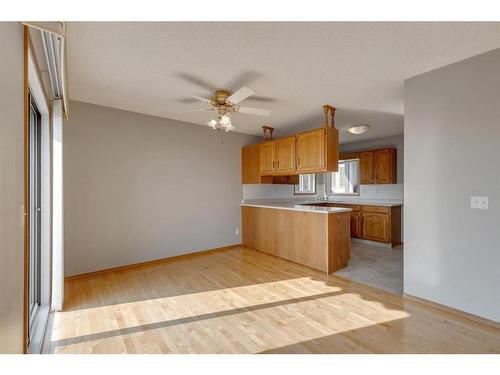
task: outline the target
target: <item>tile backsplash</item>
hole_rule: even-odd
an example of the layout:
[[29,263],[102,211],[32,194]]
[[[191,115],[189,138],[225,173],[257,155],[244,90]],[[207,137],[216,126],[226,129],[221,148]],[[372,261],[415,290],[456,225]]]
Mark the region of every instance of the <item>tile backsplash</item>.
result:
[[360,189],[360,197],[365,198],[388,199],[403,199],[404,191],[404,183],[399,183],[397,184],[369,185],[361,185]]
[[243,200],[252,199],[265,199],[288,198],[294,198],[294,185],[265,184],[243,184]]
[[[265,199],[288,198],[307,199],[316,197],[313,195],[294,195],[294,185],[281,185],[261,184],[259,185],[243,185],[243,199]],[[404,187],[404,183],[400,183],[396,184],[372,185],[361,185],[359,198],[372,199],[403,199]],[[324,179],[322,178],[317,178],[316,196],[323,196],[325,190]],[[334,201],[337,197],[345,199],[345,196],[331,196],[330,199]]]

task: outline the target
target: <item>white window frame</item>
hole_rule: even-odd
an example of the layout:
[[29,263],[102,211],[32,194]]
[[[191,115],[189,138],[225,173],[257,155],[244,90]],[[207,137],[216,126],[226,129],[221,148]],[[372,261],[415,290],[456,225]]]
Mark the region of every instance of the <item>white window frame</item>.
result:
[[332,180],[335,172],[331,172],[327,174],[325,184],[325,190],[327,191],[327,195],[332,196],[359,196],[360,194],[360,159],[358,158],[353,158],[355,159],[350,159],[340,160],[339,163],[341,162],[356,161],[358,162],[357,170],[358,180],[358,191],[354,193],[337,193],[332,191],[333,184]]
[[[294,185],[294,195],[315,195],[316,193],[316,174],[312,173],[311,174],[307,174],[299,175],[299,184]],[[300,186],[301,184],[302,186],[301,178],[304,176],[310,176],[312,175],[313,180],[312,182],[313,190],[312,192],[308,191],[304,192],[300,190]],[[298,189],[299,187],[299,190],[296,189]]]

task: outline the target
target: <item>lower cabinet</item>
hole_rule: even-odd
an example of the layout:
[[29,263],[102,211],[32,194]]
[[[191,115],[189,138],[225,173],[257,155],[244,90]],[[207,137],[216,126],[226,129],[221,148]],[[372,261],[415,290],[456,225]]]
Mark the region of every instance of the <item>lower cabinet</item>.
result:
[[390,219],[388,214],[379,213],[373,212],[363,212],[361,215],[361,223],[362,233],[361,237],[365,239],[382,242],[390,242],[390,236],[389,225]]
[[361,215],[359,206],[351,206],[347,208],[351,208],[352,210],[350,213],[350,229],[351,237],[361,237]]
[[347,266],[350,255],[349,212],[340,212],[327,214],[315,212],[305,212],[283,209],[260,207],[242,206],[242,244],[247,247],[289,260],[324,272],[329,274]]
[[350,230],[352,238],[359,238],[377,242],[388,243],[394,246],[401,244],[401,206],[390,207],[382,206],[357,205],[339,204],[333,204],[333,206],[351,208],[350,217]]

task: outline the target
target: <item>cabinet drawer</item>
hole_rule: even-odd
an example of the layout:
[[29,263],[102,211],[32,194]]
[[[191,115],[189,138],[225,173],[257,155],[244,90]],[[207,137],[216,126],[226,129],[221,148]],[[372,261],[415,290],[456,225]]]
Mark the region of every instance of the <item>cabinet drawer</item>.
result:
[[390,210],[390,207],[380,206],[362,206],[362,211],[365,212],[384,213],[389,214]]

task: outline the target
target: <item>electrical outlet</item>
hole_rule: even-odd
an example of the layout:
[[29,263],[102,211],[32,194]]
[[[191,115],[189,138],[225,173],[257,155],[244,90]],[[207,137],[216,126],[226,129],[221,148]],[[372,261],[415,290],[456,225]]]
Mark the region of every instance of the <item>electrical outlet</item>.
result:
[[223,232],[221,230],[219,233],[219,236],[222,240],[223,236]]
[[240,234],[240,230],[241,229],[237,228],[235,230],[235,235],[239,235]]
[[471,208],[476,209],[489,209],[489,197],[487,196],[471,196]]

